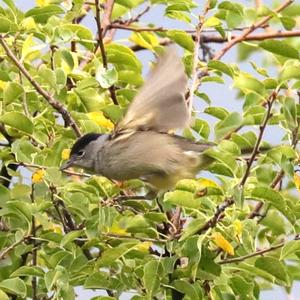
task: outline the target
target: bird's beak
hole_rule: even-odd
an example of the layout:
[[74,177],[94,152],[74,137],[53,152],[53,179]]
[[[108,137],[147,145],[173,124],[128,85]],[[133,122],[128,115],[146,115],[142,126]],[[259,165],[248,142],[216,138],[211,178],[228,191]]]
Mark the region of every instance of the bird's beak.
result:
[[76,157],[72,157],[64,163],[60,168],[61,172],[62,171],[72,166],[74,163],[76,159]]

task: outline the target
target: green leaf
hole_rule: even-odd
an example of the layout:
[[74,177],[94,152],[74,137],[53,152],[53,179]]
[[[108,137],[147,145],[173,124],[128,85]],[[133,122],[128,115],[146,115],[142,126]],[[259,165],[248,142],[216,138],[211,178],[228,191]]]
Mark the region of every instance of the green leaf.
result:
[[23,266],[21,267],[15,271],[9,276],[13,277],[28,276],[44,277],[45,273],[43,269],[41,267],[35,266]]
[[281,213],[286,214],[286,210],[287,208],[285,199],[284,199],[280,193],[281,192],[276,191],[271,188],[267,187],[257,187],[252,190],[250,194],[251,198],[259,200],[266,202],[271,205],[278,209]]
[[27,290],[26,286],[24,282],[24,281],[19,278],[13,278],[11,279],[7,279],[0,282],[0,289],[2,289],[6,292],[19,296],[23,298],[26,296]]
[[14,24],[7,18],[2,16],[0,18],[0,33],[6,33],[10,32],[10,31],[13,27]]
[[103,253],[100,260],[100,264],[103,266],[108,266],[115,262],[115,261],[123,256],[134,248],[134,247],[139,243],[135,241],[133,242],[129,242],[123,243],[118,246],[114,248],[109,249],[103,252]]
[[293,129],[294,128],[297,126],[297,115],[296,104],[294,99],[290,97],[286,97],[284,103],[282,107],[284,116],[286,121],[287,121],[289,128]]
[[300,252],[300,241],[298,240],[293,240],[288,242],[287,242],[281,250],[280,256],[280,260],[282,260],[291,257],[289,256],[294,256],[296,252]]
[[223,138],[225,135],[233,131],[238,128],[242,125],[243,120],[240,114],[241,113],[233,112],[223,120],[218,122],[215,126],[215,130],[216,138],[219,139]]
[[296,25],[296,20],[290,17],[288,17],[284,16],[279,18],[283,26],[286,30],[292,30]]
[[284,284],[288,285],[290,284],[290,280],[287,273],[285,265],[277,259],[273,257],[259,257],[255,262],[255,267],[267,272],[276,278],[276,282],[279,284]]
[[61,241],[60,244],[63,247],[75,240],[77,238],[81,236],[83,232],[81,230],[78,230],[70,232],[65,235],[64,236]]
[[192,129],[196,131],[199,135],[205,139],[208,139],[210,132],[210,127],[207,121],[200,119],[196,119],[192,127]]
[[223,120],[229,116],[230,114],[225,108],[221,107],[206,107],[204,111],[205,113],[213,116],[221,120]]
[[236,87],[240,89],[243,93],[247,94],[252,92],[263,97],[264,95],[264,90],[265,88],[262,82],[251,76],[247,74],[242,74],[242,73],[237,77],[235,78],[234,83],[234,87]]
[[23,88],[19,83],[15,82],[8,82],[8,83],[5,88],[3,94],[3,98],[6,104],[8,104],[15,101],[24,93],[24,89]]
[[206,19],[203,25],[205,27],[215,27],[221,25],[221,20],[218,18],[214,16],[211,16],[213,17],[208,17],[210,18]]
[[36,7],[27,11],[25,14],[25,17],[31,17],[38,23],[46,23],[48,19],[52,16],[59,15],[64,13],[64,11],[60,6],[52,4],[42,7]]
[[110,281],[108,276],[104,272],[98,271],[97,272],[90,275],[88,277],[85,281],[84,284],[84,288],[87,289],[108,289],[110,286]]
[[19,112],[8,112],[6,113],[0,117],[0,121],[7,125],[8,125],[25,133],[29,134],[29,135],[33,133],[34,126],[32,122],[28,117],[23,114]]
[[275,40],[266,40],[264,41],[259,43],[259,46],[264,49],[272,53],[286,57],[290,58],[299,59],[299,53],[297,49],[291,46],[287,43],[285,41]]
[[214,70],[216,70],[226,74],[231,77],[233,77],[233,72],[231,68],[227,65],[224,63],[220,61],[214,60],[210,60],[208,64],[208,67]]
[[279,77],[281,81],[286,81],[292,79],[300,79],[300,66],[287,66],[282,69],[282,70]]
[[151,300],[153,296],[158,289],[160,285],[160,277],[162,274],[162,266],[160,261],[156,260],[151,260],[144,265],[144,272],[143,279],[144,285],[147,291],[147,294]]
[[176,206],[178,206],[188,208],[196,209],[200,208],[201,204],[202,203],[198,200],[200,199],[195,199],[192,193],[185,191],[180,190],[176,190],[176,191],[166,193],[164,196],[164,202],[172,204]]
[[183,31],[177,30],[169,30],[167,33],[167,37],[168,37],[176,43],[185,49],[191,52],[193,52],[194,48],[194,43],[192,38],[191,35]]
[[102,88],[108,88],[115,84],[117,82],[118,78],[118,74],[115,68],[113,67],[107,69],[99,67],[96,73],[96,79],[99,83]]
[[173,287],[178,291],[186,295],[189,299],[198,300],[203,299],[203,295],[201,289],[197,288],[198,287],[194,285],[196,284],[192,284],[185,280],[175,280],[172,284]]

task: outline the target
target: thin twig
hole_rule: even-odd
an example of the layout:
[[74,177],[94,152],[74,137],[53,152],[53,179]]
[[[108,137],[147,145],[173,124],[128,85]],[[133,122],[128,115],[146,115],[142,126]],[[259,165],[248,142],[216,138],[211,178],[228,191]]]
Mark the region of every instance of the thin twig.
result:
[[[101,22],[100,17],[100,11],[99,0],[95,0],[96,14],[95,18],[98,32],[97,47],[96,45],[95,52],[96,52],[99,46],[100,49],[102,60],[103,67],[107,70],[108,66],[107,58],[103,41],[104,31],[105,33],[104,29],[103,24],[108,22],[108,24],[105,28],[110,24],[110,19],[111,11],[109,15],[109,11],[104,15],[106,19]],[[115,105],[119,105],[116,96],[115,89],[114,85],[113,85],[109,87],[109,90],[111,97],[112,100]],[[108,9],[112,8],[114,1],[108,0],[106,6],[107,4]],[[107,22],[108,15],[109,17],[108,21]]]
[[139,240],[145,242],[162,243],[166,243],[168,240],[159,239],[151,238],[140,237],[125,235],[116,234],[112,233],[101,233],[102,236],[110,238],[125,239],[130,239],[130,240],[134,239]]
[[55,110],[59,112],[64,120],[65,124],[65,126],[70,126],[73,130],[77,137],[81,137],[81,133],[79,128],[70,114],[65,107],[61,103],[54,99],[52,95],[50,94],[40,86],[38,82],[33,78],[23,65],[17,58],[11,50],[5,41],[3,35],[0,35],[0,43],[5,51],[6,55],[10,58],[17,67],[33,86],[40,95],[44,97],[44,98]]
[[242,187],[244,186],[250,174],[251,168],[254,161],[259,151],[259,149],[266,127],[268,122],[271,116],[271,112],[272,106],[277,97],[277,96],[280,89],[279,87],[274,91],[273,91],[271,95],[268,97],[267,102],[267,109],[263,122],[259,128],[259,133],[253,150],[249,160],[247,163],[247,167],[243,177],[240,182],[239,186]]
[[[259,250],[255,252],[242,256],[228,259],[222,260],[217,263],[221,264],[224,264],[235,263],[243,261],[249,258],[250,258],[264,254],[275,250],[281,248],[285,246],[288,241],[287,242],[283,242],[265,249]],[[297,236],[293,239],[295,240],[299,240],[299,237]]]
[[[107,31],[108,30],[111,23],[111,17],[114,4],[114,0],[107,0],[104,7],[104,12],[102,20],[101,25],[103,32],[103,36],[105,36]],[[95,0],[96,7],[98,6],[99,8],[98,0]]]
[[264,25],[272,18],[278,13],[285,9],[288,6],[294,2],[294,0],[287,0],[271,13],[267,16],[263,17],[262,19],[251,26],[247,29],[245,29],[241,35],[237,36],[230,41],[218,52],[216,54],[213,59],[218,60],[222,57],[223,57],[225,53],[235,45],[240,42],[244,40],[247,36],[258,28],[259,28]]
[[[37,265],[37,244],[35,239],[34,239],[36,236],[36,226],[35,217],[36,216],[32,215],[32,223],[31,234],[33,238],[31,241],[33,247],[32,252],[32,265],[35,266]],[[32,300],[37,300],[37,278],[36,276],[32,276],[32,282],[31,280],[32,286]],[[30,196],[32,204],[36,203],[35,202],[34,195],[34,184],[32,184],[31,187],[31,191]]]
[[210,1],[206,1],[203,14],[200,18],[199,16],[199,22],[196,28],[196,32],[194,46],[193,64],[192,75],[192,79],[187,99],[186,98],[188,107],[189,115],[191,117],[193,107],[193,103],[194,91],[196,90],[197,82],[198,77],[197,70],[199,55],[200,41],[200,37],[203,27],[205,19],[205,17],[207,14],[210,8]]
[[218,206],[213,216],[199,229],[197,233],[199,234],[203,234],[205,232],[210,228],[211,228],[215,227],[217,223],[222,217],[222,215],[227,208],[234,204],[234,202],[233,198],[227,198],[222,204],[218,205]]
[[12,244],[8,247],[4,249],[0,252],[0,260],[1,260],[11,251],[20,244],[22,243],[29,238],[30,238],[30,235],[25,235],[24,237]]

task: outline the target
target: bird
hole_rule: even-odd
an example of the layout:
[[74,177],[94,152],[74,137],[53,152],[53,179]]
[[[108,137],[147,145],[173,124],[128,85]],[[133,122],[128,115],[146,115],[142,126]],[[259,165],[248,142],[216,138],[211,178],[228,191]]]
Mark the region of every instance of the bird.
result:
[[205,151],[214,145],[209,142],[197,142],[172,133],[176,130],[185,128],[191,122],[185,97],[188,81],[184,66],[175,49],[171,48],[158,57],[158,61],[151,71],[142,87],[129,105],[124,117],[115,127],[111,134],[88,133],[79,138],[72,147],[69,160],[62,166],[61,171],[70,167],[79,167],[95,174],[104,176],[112,180],[121,181],[133,179],[140,179],[144,181],[155,191],[169,190],[173,188],[180,179],[194,178],[200,170],[206,167],[212,162],[212,158],[205,154]]

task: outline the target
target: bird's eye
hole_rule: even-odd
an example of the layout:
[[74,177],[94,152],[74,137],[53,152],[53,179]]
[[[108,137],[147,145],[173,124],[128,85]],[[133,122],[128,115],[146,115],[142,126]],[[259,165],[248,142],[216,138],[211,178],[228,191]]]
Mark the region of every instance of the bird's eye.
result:
[[79,152],[78,150],[78,156],[80,157],[84,156],[85,152],[84,150],[80,150]]

